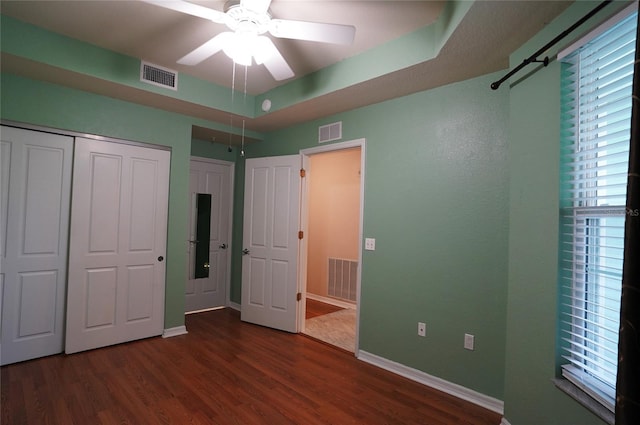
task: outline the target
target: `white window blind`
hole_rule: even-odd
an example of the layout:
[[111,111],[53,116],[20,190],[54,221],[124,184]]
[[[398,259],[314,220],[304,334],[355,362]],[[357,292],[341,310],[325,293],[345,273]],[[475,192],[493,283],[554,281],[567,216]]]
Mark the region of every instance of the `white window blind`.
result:
[[560,270],[561,302],[561,319],[560,336],[562,340],[563,375],[613,411],[615,396],[620,300],[623,262],[625,211],[632,101],[631,102],[637,16],[634,12],[574,52],[563,59],[562,90],[562,147],[561,158],[562,176]]

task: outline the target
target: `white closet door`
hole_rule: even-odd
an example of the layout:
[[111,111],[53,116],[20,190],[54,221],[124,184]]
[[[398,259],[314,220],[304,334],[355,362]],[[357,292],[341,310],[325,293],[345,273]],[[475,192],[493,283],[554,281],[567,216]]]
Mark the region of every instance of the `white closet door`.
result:
[[78,138],[75,147],[73,193],[71,212],[66,352],[71,353],[162,334],[164,321],[165,269],[170,152],[143,147]]
[[0,248],[0,299],[2,327],[0,363],[7,364],[62,352],[63,347],[67,251],[73,143],[73,138],[45,133],[2,126],[0,151],[1,193],[0,224],[1,239]]

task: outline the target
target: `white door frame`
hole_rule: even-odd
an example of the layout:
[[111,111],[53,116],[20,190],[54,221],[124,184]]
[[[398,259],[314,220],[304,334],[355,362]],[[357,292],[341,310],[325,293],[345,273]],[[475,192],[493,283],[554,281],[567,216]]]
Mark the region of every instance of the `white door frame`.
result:
[[[366,139],[363,138],[300,150],[300,154],[302,158],[302,163],[305,170],[309,169],[310,159],[310,155],[359,147],[361,151],[360,194],[359,226],[358,235],[359,239],[358,250],[358,261],[356,297],[356,322],[355,345],[355,357],[359,356],[359,340],[360,306],[361,279],[362,267],[363,228],[365,177],[365,153]],[[298,328],[303,332],[305,328],[307,273],[307,259],[308,249],[307,244],[308,238],[303,238],[300,245],[299,262],[298,290],[302,295],[301,303],[298,313]],[[301,191],[300,207],[301,215],[300,219],[301,227],[308,234],[308,186],[305,178],[303,180]]]
[[[225,306],[230,306],[231,304],[230,296],[231,286],[231,275],[233,244],[232,246],[233,214],[234,194],[235,162],[203,157],[191,156],[189,161],[197,161],[228,166],[230,167],[229,192],[229,220],[227,234],[228,245],[227,250],[226,278],[225,285]],[[188,256],[189,254],[189,243],[187,240],[186,245],[186,250]],[[188,236],[188,228],[187,230],[187,238]]]

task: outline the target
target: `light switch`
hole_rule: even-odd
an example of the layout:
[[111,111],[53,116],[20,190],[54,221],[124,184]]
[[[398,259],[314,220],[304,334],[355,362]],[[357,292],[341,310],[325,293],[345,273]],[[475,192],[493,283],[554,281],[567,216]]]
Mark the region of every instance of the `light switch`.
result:
[[474,350],[474,335],[468,334],[465,333],[464,338],[464,348],[468,350]]
[[375,249],[375,238],[365,238],[365,250],[374,251]]

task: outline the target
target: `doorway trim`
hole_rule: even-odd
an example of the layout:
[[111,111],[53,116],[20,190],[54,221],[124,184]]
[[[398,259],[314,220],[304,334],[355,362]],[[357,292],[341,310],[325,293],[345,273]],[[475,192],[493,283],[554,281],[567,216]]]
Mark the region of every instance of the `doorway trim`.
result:
[[[231,306],[230,294],[231,288],[231,280],[232,256],[233,248],[232,244],[233,220],[234,195],[235,183],[235,164],[234,162],[198,156],[190,156],[190,161],[198,161],[221,165],[230,167],[229,190],[229,220],[227,234],[227,240],[229,241],[227,251],[228,251],[226,268],[225,295],[225,306],[227,307]],[[215,307],[217,308],[202,310],[205,311],[218,309],[222,307]],[[192,313],[196,313],[201,311],[190,312]]]
[[[300,150],[302,169],[309,169],[310,160],[310,156],[317,154],[360,147],[360,199],[359,222],[358,236],[359,240],[358,247],[358,262],[359,266],[357,271],[356,286],[356,314],[355,347],[354,354],[357,359],[359,355],[360,300],[361,290],[363,235],[363,223],[364,211],[366,140],[365,138],[342,142]],[[300,245],[299,262],[298,290],[302,295],[302,299],[298,311],[298,328],[302,333],[305,328],[307,273],[307,257],[308,251],[307,244],[308,238],[303,238]],[[301,228],[304,232],[308,227],[308,186],[305,179],[301,187],[300,210],[300,218]]]

